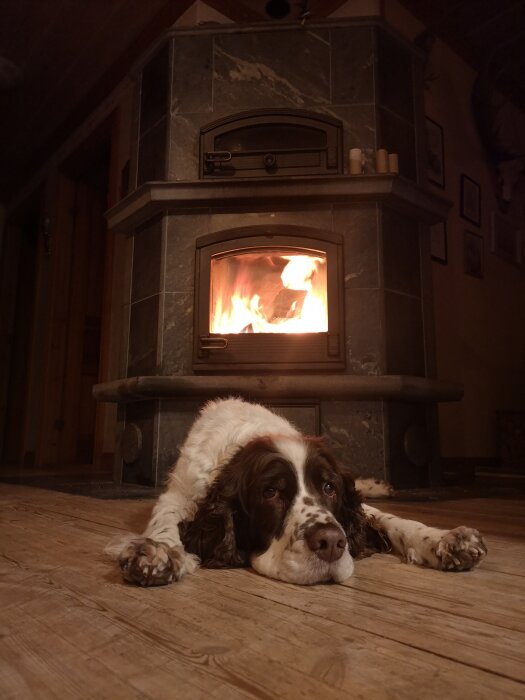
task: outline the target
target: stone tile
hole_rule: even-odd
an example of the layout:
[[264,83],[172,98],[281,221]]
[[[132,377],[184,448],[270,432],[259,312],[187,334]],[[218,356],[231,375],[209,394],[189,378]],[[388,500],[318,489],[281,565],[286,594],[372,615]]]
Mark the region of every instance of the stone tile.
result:
[[166,175],[166,118],[163,118],[140,139],[138,153],[137,180],[137,186],[150,181],[161,181],[165,179]]
[[131,304],[130,330],[128,360],[128,376],[148,375],[157,374],[158,327],[160,294]]
[[377,289],[347,289],[345,293],[345,301],[346,365],[347,374],[368,375],[376,375],[384,373],[385,365],[385,359],[383,355],[383,323],[382,292]]
[[142,441],[142,446],[138,458],[130,464],[123,463],[122,472],[122,482],[152,486],[156,485],[156,424],[158,401],[141,401],[127,404],[126,409],[126,425],[133,424],[139,429]]
[[376,74],[377,84],[377,101],[381,105],[412,123],[414,118],[412,53],[395,38],[384,30],[377,28],[377,70]]
[[315,105],[330,103],[330,48],[327,32],[297,31],[293,30],[225,34],[214,37],[214,112],[216,117],[247,109],[277,107],[292,107],[311,110]]
[[399,170],[400,174],[415,181],[417,180],[415,141],[414,130],[411,124],[385,109],[378,108],[378,129],[377,142],[379,148],[384,148],[391,153],[397,153],[399,157]]
[[165,293],[164,299],[163,337],[162,374],[191,374],[192,370],[193,318],[193,293]]
[[374,99],[373,89],[374,83],[374,55],[372,27],[342,27],[330,29],[331,57],[331,75],[332,91],[331,100],[333,104],[361,104],[372,103]]
[[142,73],[141,88],[140,113],[140,137],[145,134],[167,114],[168,106],[169,45],[167,42],[152,58],[145,66]]
[[195,243],[197,238],[209,232],[209,217],[207,213],[202,214],[172,215],[168,217],[164,289],[167,292],[183,292],[193,294],[195,265]]
[[158,217],[143,226],[134,233],[133,269],[132,278],[132,294],[131,299],[132,303],[161,292],[161,256],[162,234],[162,217]]
[[421,295],[419,236],[418,225],[416,221],[404,216],[389,208],[381,207],[381,230],[383,255],[384,283],[385,289],[397,291],[416,296]]
[[196,34],[188,36],[176,36],[173,43],[174,50],[172,88],[171,109],[172,114],[203,113],[212,111],[213,48],[213,37],[209,35],[200,35]]
[[241,211],[213,213],[210,217],[210,232],[225,230],[238,227],[280,225],[294,225],[330,231],[332,230],[332,207],[310,209],[305,208],[283,211]]
[[425,404],[417,404],[401,402],[387,402],[386,407],[386,416],[388,421],[387,444],[387,459],[390,481],[395,488],[423,488],[429,485],[429,462],[432,454],[431,437],[427,430],[427,423],[426,419],[427,409]]
[[373,288],[379,287],[378,229],[378,213],[376,204],[363,203],[353,205],[335,206],[333,213],[334,231],[344,234],[344,284],[346,289]]
[[315,110],[326,113],[342,121],[343,127],[343,154],[344,172],[348,172],[348,156],[350,148],[361,148],[365,155],[365,173],[375,173],[376,127],[376,110],[372,105],[350,106],[329,105],[320,107]]
[[203,114],[175,114],[171,116],[170,126],[168,170],[168,179],[177,181],[184,180],[197,180],[199,176],[199,156],[200,130],[201,126],[211,121],[211,116]]
[[381,402],[370,402],[322,401],[321,406],[321,421],[322,433],[325,437],[327,444],[341,461],[356,476],[380,478],[387,478],[385,471],[385,465],[383,411]]
[[316,436],[320,436],[320,407],[318,403],[314,404],[304,404],[304,405],[289,403],[277,403],[264,401],[264,405],[268,407],[271,411],[280,415],[290,422],[305,435]]
[[159,444],[158,449],[157,476],[157,485],[162,485],[171,469],[179,457],[181,447],[192,425],[205,401],[201,400],[182,399],[160,401],[160,417],[158,427]]
[[385,290],[385,336],[386,358],[386,374],[402,374],[418,376],[425,376],[425,370],[421,299]]

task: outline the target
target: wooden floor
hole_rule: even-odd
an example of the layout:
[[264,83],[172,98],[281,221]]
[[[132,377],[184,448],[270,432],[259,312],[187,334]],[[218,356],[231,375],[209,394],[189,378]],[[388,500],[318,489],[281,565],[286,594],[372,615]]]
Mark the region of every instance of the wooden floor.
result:
[[303,587],[268,580],[248,570],[202,570],[178,584],[153,590],[125,585],[101,552],[108,538],[128,529],[140,530],[151,509],[152,501],[106,501],[19,486],[0,485],[0,699],[144,698],[161,699],[240,698],[340,698],[346,700],[361,698],[492,698],[525,698],[525,501],[476,499],[431,503],[388,503],[388,511],[439,525],[471,524],[486,534],[490,554],[479,570],[467,573],[443,573],[405,565],[388,555],[379,555],[357,563],[355,575],[344,584]]

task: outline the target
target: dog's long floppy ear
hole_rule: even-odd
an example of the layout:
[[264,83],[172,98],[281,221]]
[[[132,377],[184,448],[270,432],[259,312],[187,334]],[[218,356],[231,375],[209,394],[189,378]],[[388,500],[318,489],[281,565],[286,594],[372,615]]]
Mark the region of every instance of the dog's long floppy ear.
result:
[[186,551],[199,557],[203,566],[209,568],[241,567],[248,565],[248,552],[241,548],[240,533],[247,530],[243,526],[245,518],[240,501],[240,490],[242,486],[242,476],[233,464],[225,466],[216,480],[211,486],[205,499],[200,503],[194,520],[186,525],[182,533],[182,540]]
[[354,478],[346,468],[342,467],[345,486],[344,506],[346,522],[345,529],[347,536],[350,554],[357,559],[368,556],[374,553],[388,552],[392,549],[386,536],[376,525],[374,521],[367,518],[361,505],[363,497],[356,491]]

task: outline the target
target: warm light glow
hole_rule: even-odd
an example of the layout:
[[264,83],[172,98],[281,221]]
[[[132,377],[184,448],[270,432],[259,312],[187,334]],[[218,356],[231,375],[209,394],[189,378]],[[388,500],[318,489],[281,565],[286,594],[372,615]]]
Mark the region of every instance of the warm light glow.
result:
[[266,252],[242,253],[211,259],[210,332],[225,334],[254,333],[301,333],[324,332],[328,331],[326,258],[323,254],[292,253],[288,250],[284,251],[275,250]]

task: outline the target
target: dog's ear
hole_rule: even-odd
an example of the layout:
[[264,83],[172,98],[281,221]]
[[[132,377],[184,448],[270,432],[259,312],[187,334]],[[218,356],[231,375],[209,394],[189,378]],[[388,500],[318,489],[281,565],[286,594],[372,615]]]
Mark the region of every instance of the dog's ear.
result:
[[386,537],[366,515],[362,507],[362,496],[356,489],[354,479],[349,470],[343,466],[340,467],[343,476],[344,488],[342,524],[346,532],[350,554],[357,559],[379,552],[387,552],[392,549]]
[[232,464],[224,467],[218,477],[212,485],[205,499],[200,503],[194,520],[186,525],[181,533],[184,546],[187,552],[198,555],[203,566],[209,568],[241,567],[248,565],[248,551],[241,547],[242,533],[247,531],[244,525],[245,518],[240,501],[242,482],[241,476]]
[[341,512],[339,516],[340,522],[345,531],[347,538],[349,550],[352,557],[359,558],[366,547],[367,533],[367,520],[364,512],[362,508],[362,499],[355,487],[355,481],[349,469],[343,465],[339,465],[339,470],[343,480],[343,494]]

